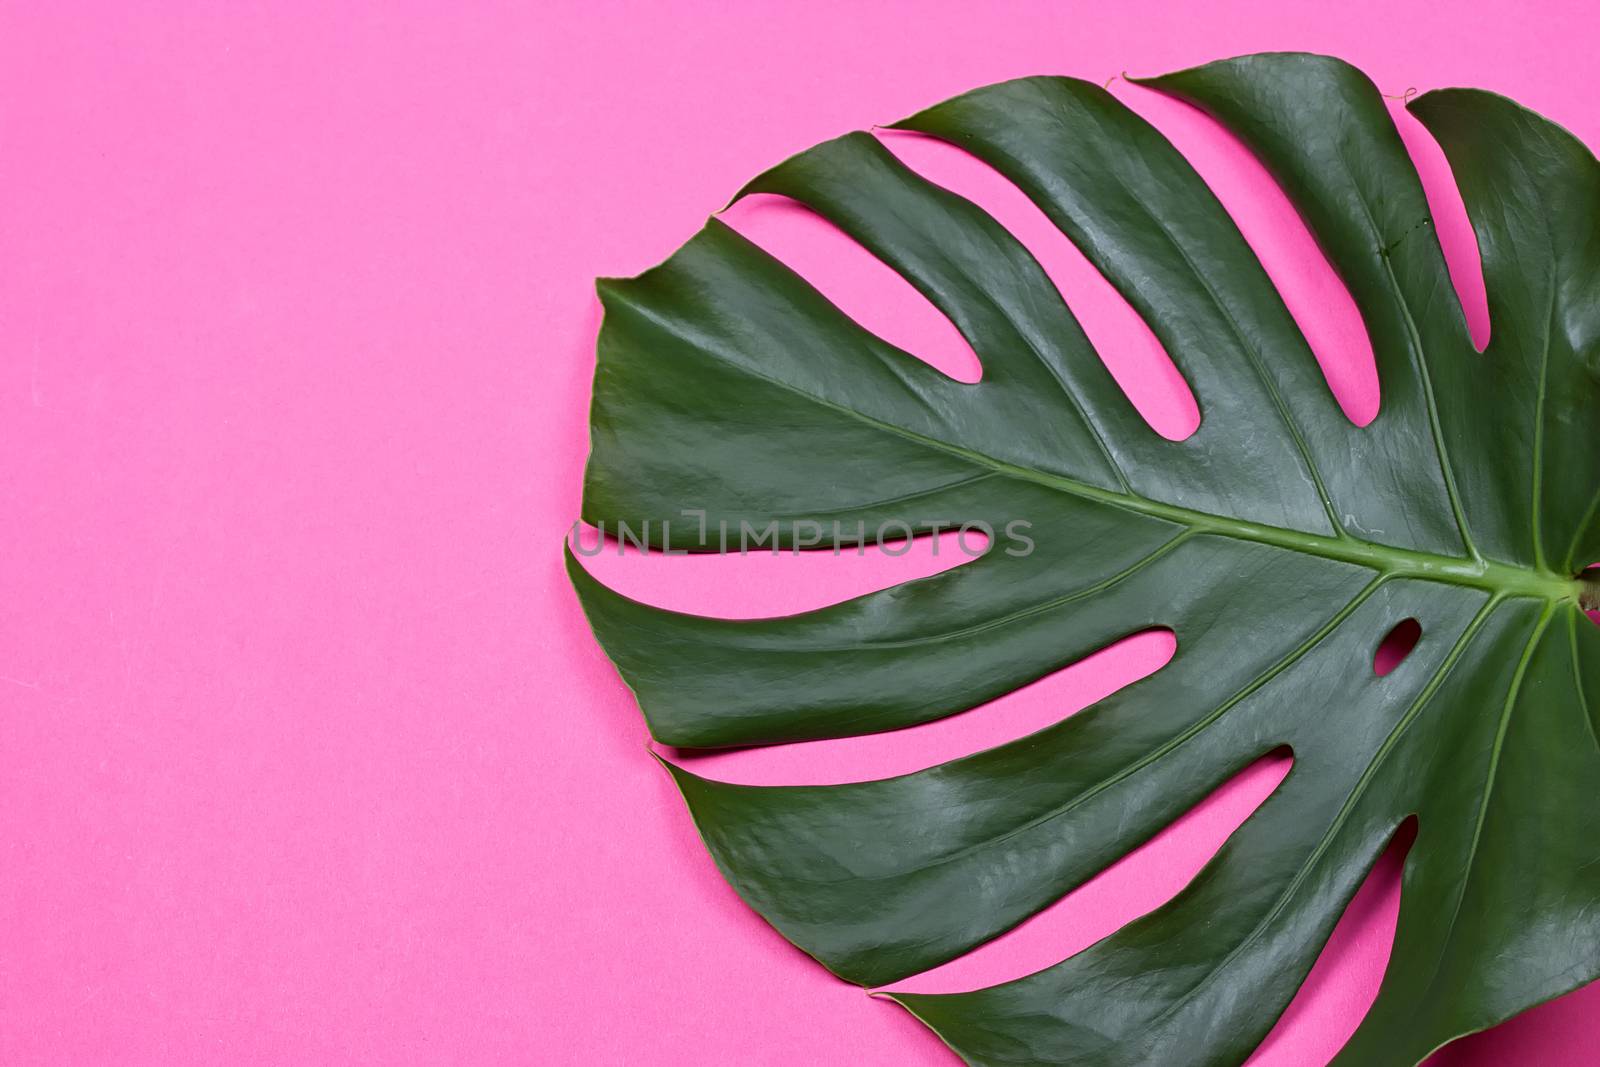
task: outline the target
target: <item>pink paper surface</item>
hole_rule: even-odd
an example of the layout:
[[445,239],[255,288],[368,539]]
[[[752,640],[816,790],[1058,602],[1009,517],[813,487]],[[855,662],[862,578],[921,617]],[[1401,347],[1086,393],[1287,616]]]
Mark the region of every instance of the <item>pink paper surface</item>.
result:
[[[1152,73],[1246,51],[1313,48],[1356,61],[1389,93],[1463,83],[1506,92],[1600,145],[1590,3],[1211,3],[744,5],[4,5],[0,32],[0,1063],[945,1064],[953,1057],[901,1009],[833,979],[744,908],[714,870],[669,782],[646,753],[643,720],[586,628],[562,572],[559,547],[578,510],[597,310],[592,277],[631,274],[665,257],[754,172],[821,139],[900,116],[966,88],[1018,75]],[[1053,722],[1166,661],[1169,636],[1137,637],[973,713],[890,737],[696,758],[699,771],[745,781],[845,781],[925,767]],[[906,988],[965,989],[1044,967],[1172,896],[1285,773],[1271,760],[1251,768],[1164,834],[1020,930]],[[1253,162],[1194,113],[1118,81],[1113,91],[1162,127],[1215,185],[1282,286],[1352,415],[1370,418],[1378,399],[1358,319],[1291,210]],[[734,617],[810,608],[961,561],[943,541],[898,559],[594,559],[596,574],[651,602]],[[886,138],[911,164],[990,207],[1040,255],[1149,419],[1174,437],[1193,424],[1191,401],[1147,331],[1026,201],[969,159],[913,137]],[[787,259],[873,329],[961,376],[978,370],[953,328],[878,263],[790,206],[759,201],[737,206],[728,221]],[[1399,849],[1368,880],[1302,994],[1252,1062],[1281,1067],[1325,1062],[1371,1003],[1388,951],[1398,894]],[[1591,987],[1443,1052],[1440,1065],[1592,1064],[1600,993]],[[1402,114],[1478,336],[1487,328],[1471,236],[1436,147]]]

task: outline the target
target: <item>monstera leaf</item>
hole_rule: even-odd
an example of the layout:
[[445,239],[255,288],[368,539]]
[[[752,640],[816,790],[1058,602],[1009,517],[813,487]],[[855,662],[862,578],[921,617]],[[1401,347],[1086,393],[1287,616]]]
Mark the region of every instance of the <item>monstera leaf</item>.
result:
[[[812,545],[817,521],[864,528],[1029,521],[1033,552],[999,550],[944,573],[793,617],[731,622],[653,609],[605,589],[569,556],[570,573],[597,636],[638,698],[655,739],[679,747],[747,746],[884,731],[950,716],[1013,690],[1135,631],[1169,627],[1178,649],[1167,667],[1090,708],[1018,741],[903,777],[828,787],[744,787],[670,768],[720,869],[746,901],[786,937],[845,980],[876,987],[943,963],[1014,927],[1137,846],[1264,753],[1292,750],[1290,774],[1178,897],[1069,959],[1020,980],[969,993],[896,997],[972,1064],[1222,1064],[1242,1061],[1282,1013],[1363,877],[1404,822],[1416,817],[1392,959],[1376,1002],[1337,1062],[1397,1065],[1600,976],[1600,631],[1584,616],[1598,588],[1581,570],[1600,557],[1600,455],[1591,421],[1600,408],[1600,165],[1573,136],[1505,99],[1472,89],[1427,93],[1408,106],[1445,149],[1479,237],[1493,340],[1484,354],[1472,346],[1417,176],[1378,92],[1359,71],[1327,57],[1264,54],[1145,81],[1207,110],[1259,156],[1297,206],[1360,309],[1377,359],[1383,408],[1366,428],[1343,416],[1287,308],[1219,201],[1164,137],[1098,86],[1066,78],[1034,77],[975,90],[897,124],[960,145],[1016,183],[1144,317],[1193,388],[1204,421],[1181,443],[1154,434],[1109,376],[1061,296],[1023,247],[979,207],[917,176],[863,132],[800,153],[746,187],[809,204],[907,279],[956,324],[983,362],[981,383],[958,383],[864,330],[790,271],[715,219],[662,265],[630,280],[606,281],[583,516],[592,523],[671,524],[672,548],[719,551],[718,530],[776,526],[780,545]],[[1374,649],[1406,619],[1420,624],[1421,640],[1391,674],[1373,672]]]

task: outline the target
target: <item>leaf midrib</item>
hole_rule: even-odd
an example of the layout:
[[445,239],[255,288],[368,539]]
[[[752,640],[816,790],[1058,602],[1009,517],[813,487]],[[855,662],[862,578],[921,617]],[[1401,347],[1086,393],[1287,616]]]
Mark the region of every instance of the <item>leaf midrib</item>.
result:
[[[1479,558],[1453,557],[1374,543],[1347,535],[1331,537],[1206,512],[1123,493],[1006,462],[989,455],[881,420],[702,348],[730,368],[885,433],[954,456],[1006,476],[1146,516],[1172,522],[1198,532],[1282,548],[1303,554],[1369,568],[1386,576],[1417,578],[1512,595],[1530,596],[1549,601],[1578,600],[1581,583],[1558,574]],[[637,305],[636,310],[670,330],[671,325]]]

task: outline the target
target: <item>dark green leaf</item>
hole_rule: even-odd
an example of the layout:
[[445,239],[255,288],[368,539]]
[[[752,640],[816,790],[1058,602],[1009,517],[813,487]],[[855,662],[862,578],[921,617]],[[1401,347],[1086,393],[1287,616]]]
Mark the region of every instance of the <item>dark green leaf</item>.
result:
[[[668,764],[721,871],[781,933],[846,980],[879,986],[943,963],[1015,926],[1133,849],[1254,759],[1287,747],[1295,760],[1286,780],[1176,899],[1056,966],[990,990],[896,997],[973,1064],[1239,1063],[1293,997],[1344,907],[1400,825],[1416,816],[1392,961],[1380,996],[1339,1062],[1413,1065],[1435,1047],[1600,976],[1600,633],[1581,613],[1597,591],[1577,575],[1600,554],[1600,456],[1590,424],[1600,405],[1600,163],[1571,135],[1505,99],[1469,89],[1429,93],[1410,105],[1448,154],[1481,246],[1494,336],[1486,354],[1472,347],[1417,177],[1379,93],[1355,68],[1325,57],[1269,54],[1227,61],[1145,82],[1204,108],[1242,139],[1279,179],[1350,291],[1372,337],[1383,409],[1365,429],[1345,419],[1281,298],[1222,206],[1164,137],[1100,87],[1067,78],[1033,77],[973,91],[897,124],[959,144],[1019,185],[1147,320],[1192,387],[1204,419],[1181,443],[1154,434],[1112,381],[1055,287],[1025,249],[979,207],[919,177],[862,132],[819,145],[749,183],[810,205],[903,275],[958,326],[985,366],[981,384],[955,382],[853,323],[799,277],[715,219],[658,269],[600,286],[604,306],[583,517],[606,526],[673,523],[674,547],[717,551],[719,528],[773,530],[781,546],[807,541],[802,523],[942,525],[1030,521],[1034,552],[991,551],[968,565],[818,611],[773,620],[725,621],[663,611],[621,598],[569,561],[585,611],[663,744],[709,747],[856,735],[927,722],[996,698],[1133,632],[1167,626],[1179,648],[1167,667],[1077,715],[1013,743],[899,778],[830,787],[735,787]],[[1420,643],[1389,675],[1370,667],[1380,639],[1407,618],[1421,623]],[[679,513],[704,508],[704,533]]]

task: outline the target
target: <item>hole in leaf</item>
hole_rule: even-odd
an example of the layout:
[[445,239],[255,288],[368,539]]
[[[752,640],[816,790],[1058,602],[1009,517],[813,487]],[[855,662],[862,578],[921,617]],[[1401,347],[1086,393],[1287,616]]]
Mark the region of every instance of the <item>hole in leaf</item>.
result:
[[1253,762],[1147,842],[1014,929],[952,961],[891,986],[894,991],[928,993],[966,991],[1019,978],[1060,962],[1162,905],[1181,892],[1232,835],[1278,787],[1290,771],[1293,760],[1287,749],[1279,749]]
[[1354,300],[1281,187],[1255,156],[1220,124],[1192,106],[1163,94],[1117,81],[1112,90],[1120,100],[1162,132],[1205,180],[1250,245],[1307,341],[1341,409],[1354,424],[1365,427],[1377,416],[1380,403],[1380,388],[1370,339]]
[[1593,1047],[1594,1021],[1600,1013],[1600,984],[1590,984],[1554,1000],[1548,1001],[1487,1030],[1468,1035],[1446,1046],[1425,1060],[1422,1067],[1505,1067],[1509,1065],[1533,1065],[1537,1067],[1586,1067],[1594,1060],[1580,1050]]
[[743,553],[698,553],[682,555],[637,549],[633,543],[610,535],[600,542],[595,528],[582,525],[573,544],[582,564],[594,577],[624,596],[667,610],[726,619],[768,618],[817,609],[916,579],[925,578],[972,561],[988,549],[987,539],[979,532],[952,531],[910,540],[841,548],[837,554],[829,547],[801,552],[752,548]]
[[1397,103],[1391,103],[1390,107],[1403,142],[1419,174],[1451,280],[1460,302],[1473,344],[1480,353],[1488,346],[1491,330],[1480,250],[1460,191],[1443,151],[1424,126]]
[[1110,374],[1145,421],[1160,435],[1175,442],[1191,436],[1200,425],[1200,413],[1191,389],[1143,318],[1020,188],[980,159],[940,139],[907,131],[876,131],[881,141],[902,162],[929,180],[976,203],[1023,244],[1060,291]]
[[955,380],[973,384],[981,379],[983,369],[974,351],[952,322],[906,279],[825,218],[800,203],[781,196],[755,193],[736,202],[719,218],[800,275],[854,321],[887,342],[922,360]]
[[963,713],[900,730],[858,737],[800,742],[786,745],[728,750],[673,750],[671,758],[698,775],[749,785],[826,785],[875,780],[922,770],[1021,738],[1058,722],[1167,665],[1177,648],[1171,631],[1155,630],[1132,635],[1001,697]]
[[1393,627],[1380,643],[1374,655],[1373,666],[1374,673],[1380,677],[1391,673],[1412,651],[1420,639],[1422,631],[1419,622],[1413,618],[1406,618]]
[[1417,819],[1412,815],[1402,823],[1343,913],[1307,977],[1275,1026],[1247,1062],[1245,1067],[1298,1067],[1303,1064],[1329,1062],[1353,1033],[1375,998],[1391,953],[1399,913],[1401,881],[1405,860],[1416,837]]

